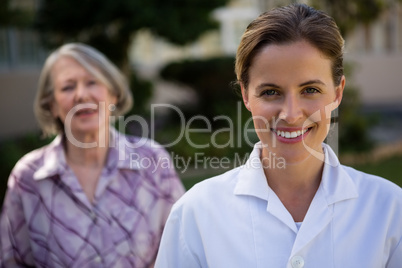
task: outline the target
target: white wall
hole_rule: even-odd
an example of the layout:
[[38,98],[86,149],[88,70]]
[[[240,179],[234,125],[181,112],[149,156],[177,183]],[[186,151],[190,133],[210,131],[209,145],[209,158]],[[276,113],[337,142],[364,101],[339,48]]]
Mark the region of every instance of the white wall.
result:
[[354,84],[360,88],[360,93],[363,104],[398,104],[402,105],[402,53],[384,54],[345,54],[345,61],[353,63],[354,66],[353,77],[346,77]]

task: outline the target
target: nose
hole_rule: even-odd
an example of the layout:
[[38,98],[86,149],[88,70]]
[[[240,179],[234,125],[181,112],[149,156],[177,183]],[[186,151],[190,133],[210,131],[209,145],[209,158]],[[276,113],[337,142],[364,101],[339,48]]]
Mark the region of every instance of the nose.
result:
[[86,86],[82,83],[78,83],[76,87],[75,94],[75,101],[77,102],[81,102],[87,100],[88,96],[88,90]]
[[301,119],[303,114],[301,105],[298,96],[291,94],[285,96],[283,104],[278,118],[283,120],[290,125],[295,124]]

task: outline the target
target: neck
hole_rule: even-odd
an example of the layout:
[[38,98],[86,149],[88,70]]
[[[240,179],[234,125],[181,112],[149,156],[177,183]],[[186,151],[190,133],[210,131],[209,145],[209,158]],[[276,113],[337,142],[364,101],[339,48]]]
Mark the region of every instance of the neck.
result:
[[[322,161],[312,156],[299,163],[295,164],[286,164],[285,169],[271,168],[264,168],[264,172],[269,186],[276,194],[293,217],[295,221],[303,221],[303,220],[320,184],[324,165]],[[264,156],[267,152],[262,151],[263,162],[264,160]]]
[[[107,155],[109,143],[109,133],[105,132],[106,135],[103,138],[96,134],[92,134],[74,135],[75,141],[71,141],[67,138],[65,145],[67,162],[74,165],[92,167],[100,167],[104,165]],[[79,143],[87,145],[90,148],[84,148],[86,147],[79,144]]]

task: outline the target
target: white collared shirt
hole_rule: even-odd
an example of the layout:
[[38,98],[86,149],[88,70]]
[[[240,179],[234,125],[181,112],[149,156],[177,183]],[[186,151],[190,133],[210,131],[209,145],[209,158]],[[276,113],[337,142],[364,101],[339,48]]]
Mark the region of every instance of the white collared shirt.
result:
[[328,268],[357,268],[402,267],[402,191],[400,187],[382,178],[364,173],[339,164],[337,157],[328,145],[323,144],[325,155],[325,163],[321,183],[299,230],[295,222],[278,197],[268,185],[262,167],[249,164],[258,162],[260,151],[256,145],[246,164],[216,177],[204,181],[194,186],[174,205],[165,227],[155,268],[194,268],[199,267],[222,268],[278,267],[297,268],[307,267]]

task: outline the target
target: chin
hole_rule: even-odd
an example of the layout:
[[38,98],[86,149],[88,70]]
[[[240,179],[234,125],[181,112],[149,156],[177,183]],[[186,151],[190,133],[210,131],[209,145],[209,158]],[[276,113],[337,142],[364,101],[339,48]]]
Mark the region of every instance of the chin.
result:
[[[272,139],[268,142],[264,142],[262,143],[268,146],[262,150],[266,150],[264,156],[264,157],[268,157],[272,158],[273,157],[285,162],[290,165],[295,164],[301,163],[312,157],[311,153],[306,149],[307,143],[305,146],[302,142],[294,144],[287,144],[281,143],[277,141],[273,144]],[[316,151],[315,147],[311,147],[315,149]]]
[[306,152],[302,154],[292,155],[283,155],[282,157],[288,166],[289,165],[295,165],[300,164],[306,161],[313,156],[310,153]]
[[274,148],[274,150],[270,150],[269,154],[275,156],[275,158],[280,159],[283,161],[285,161],[287,165],[289,165],[301,163],[308,159],[312,156],[308,151],[303,148],[302,150],[281,150],[278,148]]
[[101,128],[98,124],[94,125],[78,126],[72,128],[71,131],[73,134],[80,135],[85,135],[98,134]]

